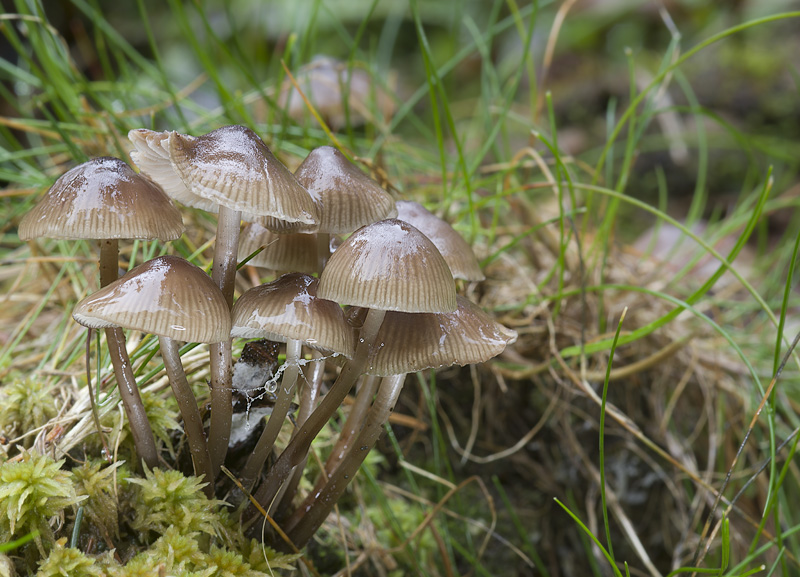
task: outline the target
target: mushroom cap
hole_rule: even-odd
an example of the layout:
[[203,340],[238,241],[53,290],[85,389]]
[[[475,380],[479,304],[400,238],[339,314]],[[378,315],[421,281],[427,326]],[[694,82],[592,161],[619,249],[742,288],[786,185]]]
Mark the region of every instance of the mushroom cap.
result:
[[231,336],[246,338],[265,338],[283,343],[290,339],[302,341],[313,348],[335,352],[351,358],[355,348],[355,335],[351,327],[346,321],[342,309],[334,302],[317,297],[318,279],[302,273],[291,273],[282,276],[275,281],[249,289],[239,298],[232,309],[232,325]]
[[397,201],[396,205],[398,214],[397,218],[414,226],[426,235],[437,247],[449,265],[454,277],[470,281],[483,281],[485,277],[476,258],[469,245],[448,223],[434,215],[417,202],[409,201]]
[[447,263],[431,241],[410,224],[396,219],[386,219],[361,228],[350,236],[333,254],[321,275],[318,296],[338,303],[390,311],[419,312],[451,312],[457,309],[455,283]]
[[[517,333],[496,322],[492,317],[466,298],[459,295],[457,311],[450,313],[419,313],[387,312],[378,334],[377,339],[367,363],[367,375],[386,376],[449,366],[456,364],[461,366],[483,362],[499,354],[517,338]],[[356,309],[352,316],[358,316],[360,312]]]
[[310,193],[318,195],[321,203],[318,233],[345,234],[382,219],[391,218],[397,214],[393,198],[375,181],[360,170],[337,149],[330,146],[322,146],[311,151],[295,172],[295,177]]
[[171,132],[155,132],[144,129],[131,130],[128,135],[135,148],[130,154],[141,170],[160,184],[169,195],[184,204],[215,213],[220,205],[242,213],[243,219],[251,221],[263,216],[271,217],[308,226],[316,226],[318,210],[315,201],[253,131],[243,126],[234,125],[220,128],[198,137]]
[[38,203],[23,218],[19,227],[19,236],[23,241],[41,237],[68,239],[147,239],[174,240],[180,237],[184,230],[180,213],[160,187],[144,176],[136,173],[121,159],[100,156],[73,168],[61,176]]
[[263,246],[263,250],[250,260],[247,264],[275,271],[291,271],[307,273],[313,273],[317,271],[319,265],[317,257],[317,240],[314,235],[298,233],[277,234],[257,223],[249,223],[241,230],[239,243],[238,260],[241,261],[258,249]]
[[230,338],[231,321],[227,303],[219,288],[206,273],[194,265],[177,256],[162,256],[139,265],[122,277],[79,302],[73,310],[73,317],[78,323],[91,328],[104,328],[114,326],[138,330],[182,341],[211,343],[222,342]]

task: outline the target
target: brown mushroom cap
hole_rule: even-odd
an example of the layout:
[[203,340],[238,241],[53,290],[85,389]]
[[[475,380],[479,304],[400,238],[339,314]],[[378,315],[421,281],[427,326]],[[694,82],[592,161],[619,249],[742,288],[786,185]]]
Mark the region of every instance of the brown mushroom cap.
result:
[[244,219],[251,221],[263,216],[267,216],[312,227],[318,222],[317,207],[314,200],[256,134],[248,128],[234,125],[222,127],[202,136],[195,137],[174,132],[155,132],[144,129],[131,130],[128,135],[137,150],[131,151],[131,156],[143,172],[158,182],[171,197],[187,205],[216,213],[219,205],[241,212]]
[[321,206],[318,232],[338,234],[349,233],[361,227],[383,219],[394,217],[397,213],[393,199],[379,184],[356,167],[336,148],[329,146],[322,146],[311,151],[297,169],[295,175],[299,182],[311,193],[319,196]]
[[[483,362],[498,355],[517,338],[517,333],[496,322],[492,317],[466,298],[458,295],[458,310],[451,313],[419,313],[387,312],[367,364],[367,375],[386,376],[449,366],[456,364],[461,366]],[[360,311],[355,310],[350,314],[356,318]]]
[[345,319],[341,308],[334,302],[317,298],[318,279],[299,273],[289,273],[272,282],[250,289],[236,301],[232,311],[232,336],[246,338],[265,338],[283,343],[290,339],[302,341],[313,348],[335,352],[351,358],[355,347],[355,334]]
[[69,239],[159,239],[165,241],[178,239],[184,230],[180,213],[160,187],[147,178],[137,174],[122,160],[110,157],[102,157],[93,159],[70,170],[59,178],[35,207],[24,216],[19,227],[19,235],[22,240],[43,237]]
[[316,237],[312,235],[299,233],[278,234],[271,231],[257,223],[249,223],[242,230],[240,234],[238,257],[240,262],[263,245],[264,249],[249,261],[249,265],[263,268],[274,271],[292,271],[308,273],[317,272],[318,266]]
[[391,311],[418,312],[451,312],[457,309],[455,285],[450,269],[442,256],[430,240],[410,224],[396,219],[387,219],[364,227],[355,232],[334,252],[320,278],[318,293],[319,297],[343,304]]
[[73,317],[78,323],[91,328],[103,328],[113,326],[133,329],[171,338],[179,341],[213,343],[225,341],[230,338],[231,321],[228,306],[219,288],[201,269],[176,256],[161,256],[138,266],[119,279],[80,301],[73,311]]
[[437,247],[449,265],[454,277],[470,281],[483,281],[485,277],[470,246],[448,223],[431,213],[420,204],[412,201],[398,201],[396,205],[398,213],[397,219],[410,223],[426,235]]

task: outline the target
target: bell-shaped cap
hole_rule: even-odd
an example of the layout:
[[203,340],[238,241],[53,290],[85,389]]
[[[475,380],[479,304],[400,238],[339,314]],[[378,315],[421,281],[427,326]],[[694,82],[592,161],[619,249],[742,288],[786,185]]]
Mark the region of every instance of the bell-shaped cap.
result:
[[320,277],[319,297],[343,304],[377,309],[410,312],[451,312],[457,309],[455,283],[447,263],[431,241],[425,235],[408,223],[394,219],[388,219],[363,227],[354,233],[334,252]]
[[93,159],[70,170],[59,178],[40,201],[23,218],[19,227],[19,235],[22,240],[37,238],[84,239],[159,239],[165,241],[178,239],[184,230],[180,213],[160,187],[144,176],[137,174],[122,160],[110,157],[102,157]]
[[395,217],[397,213],[393,198],[375,181],[356,167],[336,148],[329,146],[322,146],[311,151],[297,169],[295,175],[299,182],[312,194],[318,195],[321,206],[318,232],[338,234],[347,234],[361,227],[383,219]]
[[291,273],[282,276],[275,281],[249,289],[239,298],[232,309],[232,325],[231,336],[245,338],[263,338],[284,343],[289,339],[302,341],[313,348],[325,351],[331,351],[351,358],[355,348],[355,335],[352,328],[346,321],[342,309],[334,302],[317,297],[318,279],[302,273]]
[[437,247],[450,267],[453,277],[471,281],[483,281],[485,277],[476,258],[469,245],[448,223],[431,213],[420,204],[412,201],[398,201],[396,205],[398,214],[397,219],[410,223],[428,237]]
[[[518,337],[516,332],[501,325],[479,307],[464,297],[458,296],[458,309],[451,313],[417,313],[387,312],[368,361],[366,372],[371,375],[384,376],[457,365],[461,366],[483,362],[498,355]],[[358,317],[360,312],[356,311],[353,316]]]
[[240,234],[238,256],[240,262],[261,247],[264,249],[246,263],[252,266],[264,268],[272,271],[316,273],[319,265],[317,257],[317,239],[314,235],[298,233],[277,234],[256,223],[248,223],[242,230]]
[[242,213],[243,218],[250,221],[266,216],[310,226],[318,223],[317,208],[314,200],[289,171],[272,153],[263,141],[249,128],[236,125],[223,127],[201,136],[195,137],[174,132],[155,132],[144,129],[131,130],[128,135],[135,148],[130,154],[142,171],[160,184],[169,195],[184,204],[215,213],[220,205]]
[[204,271],[179,257],[173,256],[161,256],[138,266],[119,279],[80,301],[73,311],[73,317],[78,323],[91,328],[104,328],[114,326],[138,330],[182,341],[210,343],[223,342],[230,338],[231,321],[227,303],[219,288]]

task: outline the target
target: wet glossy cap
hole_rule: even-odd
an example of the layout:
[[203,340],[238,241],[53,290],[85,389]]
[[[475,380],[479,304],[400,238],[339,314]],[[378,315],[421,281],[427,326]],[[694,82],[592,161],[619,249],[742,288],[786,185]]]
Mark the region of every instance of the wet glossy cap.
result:
[[479,307],[464,297],[458,296],[458,308],[455,312],[434,314],[426,313],[418,314],[398,312],[388,312],[380,329],[365,371],[370,375],[384,376],[450,366],[455,364],[461,366],[483,362],[498,355],[518,337],[516,332],[501,325]]
[[136,174],[123,160],[110,157],[102,157],[93,159],[70,170],[59,178],[35,207],[24,216],[19,227],[19,235],[22,240],[37,238],[88,239],[159,239],[165,241],[178,239],[184,230],[180,213],[160,187],[144,176]]
[[437,247],[449,265],[454,277],[471,281],[481,281],[486,279],[470,246],[450,225],[427,210],[421,204],[411,201],[398,201],[396,205],[398,213],[397,219],[410,223],[428,237]]
[[341,308],[334,302],[317,297],[318,279],[302,273],[289,273],[272,282],[250,289],[239,298],[232,309],[233,328],[230,336],[246,338],[263,338],[284,343],[289,339],[300,340],[311,347],[326,351],[332,351],[351,358],[355,347],[355,334],[345,319]]
[[397,215],[393,199],[379,184],[356,167],[336,147],[324,146],[312,150],[295,172],[297,179],[310,193],[318,195],[321,202],[319,231],[324,233],[345,234],[382,219],[391,218]]
[[197,267],[176,256],[161,256],[138,266],[122,277],[79,302],[73,311],[73,318],[82,325],[93,328],[116,326],[138,330],[187,342],[217,343],[230,339],[231,322],[228,306],[220,290],[207,274]]
[[319,265],[317,257],[317,240],[314,235],[298,233],[276,234],[257,223],[249,223],[242,230],[240,234],[238,257],[240,262],[261,247],[265,248],[246,264],[274,271],[291,271],[307,273],[313,273],[317,271]]
[[451,312],[456,310],[456,294],[454,280],[445,260],[430,240],[410,224],[396,219],[388,219],[364,227],[355,232],[334,252],[320,278],[319,296],[342,304],[387,310],[410,312]]
[[158,182],[171,197],[187,205],[216,213],[219,205],[242,212],[243,219],[252,221],[263,215],[310,226],[318,223],[317,208],[312,198],[291,173],[272,153],[259,137],[249,128],[234,125],[220,128],[200,137],[195,137],[174,132],[155,132],[144,129],[131,130],[128,135],[135,148],[130,155],[143,172]]

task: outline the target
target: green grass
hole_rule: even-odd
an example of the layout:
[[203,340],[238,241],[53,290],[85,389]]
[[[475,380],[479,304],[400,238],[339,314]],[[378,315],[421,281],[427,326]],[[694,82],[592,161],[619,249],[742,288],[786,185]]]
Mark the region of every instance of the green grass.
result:
[[[475,372],[450,370],[409,379],[402,411],[428,427],[421,433],[396,424],[385,436],[386,466],[369,470],[338,509],[352,524],[373,522],[390,542],[370,543],[371,533],[350,535],[350,562],[365,569],[376,560],[359,555],[373,546],[385,548],[406,570],[425,575],[465,573],[496,575],[499,561],[527,573],[626,574],[690,572],[725,575],[794,574],[800,565],[800,475],[793,460],[797,443],[798,355],[793,353],[780,378],[769,386],[794,337],[788,323],[796,314],[797,200],[789,194],[798,181],[798,134],[773,122],[742,119],[710,99],[703,74],[719,54],[745,43],[772,46],[783,34],[796,41],[797,11],[748,18],[708,2],[678,15],[680,32],[632,10],[592,17],[588,9],[571,8],[558,32],[554,63],[541,59],[563,3],[495,1],[478,4],[413,1],[397,9],[380,2],[298,1],[309,18],[287,18],[282,35],[267,35],[261,27],[268,18],[257,5],[137,2],[121,19],[98,2],[70,0],[71,23],[53,22],[40,3],[17,0],[14,13],[0,15],[0,29],[13,56],[0,59],[0,99],[7,103],[0,119],[0,180],[2,290],[0,380],[16,372],[84,386],[84,334],[68,316],[73,303],[96,288],[93,247],[81,242],[19,243],[14,230],[21,217],[60,173],[89,157],[110,154],[128,159],[127,130],[143,126],[199,134],[228,123],[244,123],[257,131],[288,165],[295,165],[315,146],[339,142],[347,154],[383,171],[398,198],[417,199],[447,218],[473,243],[491,280],[471,295],[521,332],[517,357],[500,359]],[[356,110],[345,108],[345,127],[335,132],[318,115],[292,120],[275,98],[282,82],[318,53],[330,54],[369,74],[375,88],[366,104],[376,121],[358,125]],[[623,242],[652,224],[683,232],[682,246],[699,248],[678,270],[645,279],[649,257],[632,255]],[[214,218],[188,209],[189,232],[174,244],[135,242],[124,251],[130,267],[167,251],[208,267]],[[688,149],[691,198],[680,207],[668,161],[670,140],[658,129],[659,114],[678,114]],[[670,498],[673,508],[660,518],[667,527],[661,535],[632,503],[608,504],[646,473],[653,477],[647,499]],[[544,414],[550,415],[529,444],[493,465],[480,465],[454,451],[476,429],[475,454],[488,455],[513,445]],[[143,338],[131,356],[142,386],[152,386],[161,376],[154,338]],[[654,40],[618,54],[603,48],[615,25],[649,27]],[[651,355],[681,337],[690,343],[682,353],[615,382],[612,372]],[[389,67],[402,78],[391,118],[381,119],[377,91],[390,88]],[[766,48],[764,67],[800,77],[795,64]],[[413,509],[399,516],[394,498],[439,507],[431,519]],[[691,268],[704,257],[716,263],[714,272],[698,280]],[[735,173],[735,197],[723,206],[714,196],[729,183]],[[568,152],[569,130],[579,131],[584,143],[575,155]],[[601,80],[611,95],[580,98]],[[776,237],[767,219],[790,215]],[[662,106],[653,95],[667,88],[674,101]],[[585,81],[581,62],[602,72]],[[107,377],[107,357],[100,352],[95,365]],[[691,227],[700,218],[710,222],[702,234]],[[772,104],[768,86],[755,105]],[[719,512],[703,531],[715,500]],[[652,425],[662,413],[670,415],[661,428]],[[743,458],[732,468],[732,458],[741,445]],[[575,76],[550,64],[575,67]],[[614,331],[624,306],[629,316]],[[106,388],[101,403],[117,398]],[[338,529],[325,538],[339,543]],[[648,169],[644,159],[662,158]]]

